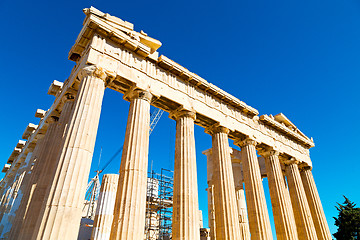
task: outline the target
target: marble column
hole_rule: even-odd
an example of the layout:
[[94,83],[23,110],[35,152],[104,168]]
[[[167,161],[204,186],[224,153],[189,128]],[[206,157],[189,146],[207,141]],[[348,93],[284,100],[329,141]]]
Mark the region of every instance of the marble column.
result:
[[259,164],[256,152],[256,142],[251,139],[246,139],[240,142],[236,142],[241,148],[241,155],[245,186],[246,199],[247,203],[249,223],[251,236],[252,239],[263,240],[272,239],[272,235],[268,211],[267,208],[264,190],[260,171]]
[[214,193],[213,191],[215,210],[216,238],[217,240],[228,239],[244,239],[241,235],[239,226],[238,209],[237,209],[235,192],[234,181],[232,170],[232,166],[228,139],[229,129],[216,125],[206,129],[206,131],[212,135],[212,146],[213,174],[212,179],[214,186]]
[[311,213],[318,239],[331,240],[332,238],[323,209],[320,198],[318,193],[310,166],[306,166],[301,169],[300,173],[305,192],[307,198]]
[[245,192],[243,188],[236,188],[236,197],[239,214],[239,218],[240,230],[244,240],[249,240],[250,238],[250,232],[248,219],[247,214],[247,209],[246,205]]
[[210,231],[210,238],[216,240],[216,234],[215,236],[216,231],[215,222],[215,208],[214,203],[213,188],[213,184],[209,185],[208,185],[207,191],[208,199],[208,220]]
[[7,186],[4,194],[1,200],[0,209],[0,222],[5,212],[5,211],[10,201],[11,197],[13,193],[14,187],[16,183],[16,179],[15,178],[16,174],[15,173],[11,173],[11,177],[10,175],[9,178]]
[[133,90],[125,94],[124,98],[130,100],[130,106],[121,163],[119,180],[115,205],[113,225],[111,233],[110,239],[114,240],[143,239],[145,226],[146,200],[147,176],[149,137],[150,107],[150,103],[152,96],[149,92],[138,90]]
[[7,171],[2,182],[4,182],[3,191],[3,195],[1,196],[0,207],[0,222],[2,218],[2,217],[6,210],[9,206],[12,197],[18,180],[19,172],[21,171],[18,157],[16,158],[15,158],[13,163],[9,170]]
[[174,172],[173,212],[172,225],[172,239],[177,240],[185,240],[189,239],[196,240],[200,240],[199,215],[196,161],[196,155],[194,129],[194,122],[197,115],[193,112],[184,110],[180,110],[171,113],[170,118],[175,119],[176,123],[175,157]]
[[245,194],[243,186],[243,181],[244,181],[242,173],[242,167],[240,162],[236,162],[232,161],[232,166],[234,178],[235,192],[238,211],[239,219],[239,224],[241,235],[242,235],[244,240],[250,240],[250,232],[248,219],[247,214],[247,210],[246,203]]
[[300,173],[298,167],[298,161],[292,160],[285,162],[286,166],[286,173],[291,201],[293,208],[295,220],[297,228],[298,236],[300,240],[316,240],[317,238],[313,221],[311,217],[311,213],[306,197],[303,185],[301,180]]
[[25,173],[22,168],[21,172],[17,174],[16,179],[14,182],[12,189],[12,193],[9,197],[9,201],[8,202],[5,206],[4,212],[2,217],[0,220],[0,239],[3,232],[3,228],[9,221],[9,217],[8,219],[11,210],[18,195],[18,192],[22,184],[23,178],[25,174]]
[[208,198],[208,222],[210,230],[210,237],[212,240],[216,240],[215,232],[215,207],[214,202],[213,189],[214,187],[212,182],[213,168],[212,153],[212,149],[209,149],[202,152],[207,158],[207,180],[208,188],[206,189]]
[[15,217],[9,235],[9,239],[18,239],[20,232],[22,228],[23,221],[26,216],[29,204],[27,204],[31,201],[34,185],[35,187],[39,175],[37,170],[39,157],[43,151],[45,144],[44,142],[45,138],[40,138],[42,139],[38,139],[35,148],[33,152],[26,170],[26,174],[24,177],[24,184],[20,187],[20,191],[24,194],[23,195],[18,208],[15,212]]
[[277,240],[283,240],[298,239],[295,221],[290,200],[286,194],[287,189],[284,181],[284,177],[282,171],[279,158],[279,152],[272,150],[262,151],[259,153],[265,158],[265,162],[269,187],[272,206],[274,220],[276,232]]
[[1,238],[8,239],[14,239],[9,237],[10,231],[13,226],[14,223],[16,218],[16,212],[17,212],[24,194],[24,190],[27,184],[29,173],[28,175],[30,160],[32,159],[33,151],[33,147],[31,147],[27,149],[29,150],[29,151],[26,156],[25,160],[22,164],[21,169],[22,179],[21,184],[18,188],[16,192],[16,196],[13,202],[13,205],[10,210],[7,216],[5,218],[5,215],[1,221],[0,228],[4,227],[1,231],[0,240]]
[[0,182],[0,189],[1,187],[0,194],[0,206],[5,196],[7,188],[7,185],[6,174],[3,179]]
[[49,135],[44,153],[39,157],[40,164],[39,165],[38,178],[35,189],[33,191],[33,196],[30,200],[28,204],[28,211],[23,222],[22,227],[20,233],[20,238],[25,239],[31,239],[36,224],[41,212],[42,206],[44,202],[47,191],[53,181],[57,164],[57,157],[60,150],[63,140],[64,130],[69,120],[70,116],[72,112],[73,102],[73,95],[68,95],[63,106],[59,120],[54,121],[49,127],[47,131]]
[[[17,193],[17,188],[19,185],[19,180],[21,184],[22,177],[20,180],[20,176],[18,173],[14,173],[14,174],[11,178],[10,184],[11,183],[12,183],[9,187],[6,193],[4,200],[1,205],[0,221],[0,223],[3,218],[3,217],[7,215],[7,214],[11,208],[12,204],[14,198]],[[0,231],[1,233],[1,228]]]
[[100,193],[98,200],[96,212],[94,222],[92,233],[91,240],[109,240],[110,238],[111,229],[113,218],[115,201],[116,197],[117,187],[119,176],[118,174],[104,174],[102,180],[101,186]]
[[64,141],[57,157],[56,170],[48,189],[45,195],[44,200],[34,232],[32,239],[76,239],[78,235],[80,221],[81,219],[86,189],[96,137],[105,87],[105,82],[106,74],[98,69],[94,66],[87,66],[81,70],[78,76],[80,80],[80,84],[71,115],[67,128],[64,134]]

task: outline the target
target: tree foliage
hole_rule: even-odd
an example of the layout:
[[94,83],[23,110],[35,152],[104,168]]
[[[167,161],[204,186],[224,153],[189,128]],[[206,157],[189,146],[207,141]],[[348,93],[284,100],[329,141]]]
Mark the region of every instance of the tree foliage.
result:
[[338,240],[360,240],[360,208],[355,208],[356,204],[344,196],[345,200],[343,204],[336,203],[339,206],[335,206],[336,208],[339,212],[338,217],[334,217],[335,221],[335,225],[338,226],[338,231],[332,235]]

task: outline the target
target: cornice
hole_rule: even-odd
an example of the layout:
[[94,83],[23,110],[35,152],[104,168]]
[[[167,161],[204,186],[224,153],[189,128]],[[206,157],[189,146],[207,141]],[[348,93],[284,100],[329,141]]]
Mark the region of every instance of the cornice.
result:
[[171,112],[170,111],[169,118],[174,120],[178,120],[179,118],[186,117],[193,119],[195,122],[196,118],[196,112],[192,110],[185,109],[181,107],[177,109]]
[[312,141],[308,138],[303,136],[287,127],[269,116],[265,114],[259,117],[259,120],[265,124],[274,128],[281,132],[290,138],[294,139],[306,146],[308,148],[314,147],[315,145],[313,141]]
[[205,133],[207,133],[211,135],[213,135],[217,133],[223,133],[227,135],[229,134],[230,130],[227,128],[223,126],[222,126],[218,123],[215,124],[206,128],[205,129]]

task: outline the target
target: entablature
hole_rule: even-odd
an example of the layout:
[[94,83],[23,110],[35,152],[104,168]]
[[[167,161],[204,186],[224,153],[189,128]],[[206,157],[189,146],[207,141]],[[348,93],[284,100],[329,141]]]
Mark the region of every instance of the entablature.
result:
[[288,136],[296,141],[298,141],[303,144],[309,148],[314,147],[314,145],[313,141],[312,141],[301,133],[301,134],[296,132],[297,128],[291,129],[287,126],[283,124],[270,115],[271,116],[265,115],[261,115],[263,116],[260,116],[259,120],[270,126],[274,127],[274,128]]
[[143,57],[147,57],[156,59],[159,54],[155,51],[161,46],[161,42],[148,36],[147,34],[142,31],[139,33],[133,30],[133,25],[116,17],[104,13],[92,7],[83,10],[86,15],[86,17],[83,24],[84,26],[69,54],[69,60],[78,61],[91,40],[94,32],[97,32],[104,35],[115,42],[136,53]]
[[[11,170],[13,170],[15,166],[16,165],[20,164],[25,160],[28,155],[28,153],[33,151],[36,145],[37,141],[43,137],[47,130],[48,125],[46,121],[46,118],[51,115],[50,111],[45,112],[44,110],[37,109],[35,116],[40,114],[41,119],[39,125],[37,125],[30,123],[29,124],[26,128],[22,137],[23,139],[27,139],[27,141],[21,140],[19,140],[14,150],[11,154],[7,162],[9,164],[11,164],[9,168]],[[9,171],[7,171],[7,175]]]
[[[112,76],[110,81],[105,82],[107,87],[123,93],[132,88],[137,88],[149,91],[156,97],[151,104],[168,112],[173,111],[181,107],[194,110],[197,116],[196,123],[204,127],[208,127],[216,123],[223,125],[230,129],[229,137],[233,139],[244,136],[253,138],[257,141],[280,150],[289,155],[310,163],[308,148],[315,146],[313,142],[303,134],[289,121],[282,119],[274,119],[266,115],[258,117],[258,111],[195,74],[164,56],[154,57],[157,53],[148,54],[139,53],[140,49],[148,47],[137,38],[128,34],[131,29],[125,31],[119,27],[115,27],[104,18],[100,19],[98,15],[88,11],[83,28],[69,54],[71,60],[76,60],[77,64],[71,78],[64,84],[64,89],[56,98],[60,98],[66,90],[66,86],[76,88],[76,71],[87,65],[93,65]],[[71,55],[78,54],[76,59]]]
[[217,98],[237,108],[238,108],[252,116],[255,116],[259,114],[257,110],[246,104],[242,101],[228,93],[216,86],[210,83],[196,74],[191,72],[187,69],[179,64],[162,55],[158,59],[157,64],[161,67],[166,70],[174,74],[184,80],[188,82],[192,85]]

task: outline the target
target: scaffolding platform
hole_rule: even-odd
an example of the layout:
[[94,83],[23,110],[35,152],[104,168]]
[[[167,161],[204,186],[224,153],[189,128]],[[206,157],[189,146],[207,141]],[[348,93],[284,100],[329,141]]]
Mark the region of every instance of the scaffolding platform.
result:
[[156,173],[152,171],[148,173],[147,190],[146,220],[145,232],[146,240],[171,240],[172,224],[173,200],[173,171],[165,169],[161,169],[161,173]]

